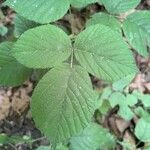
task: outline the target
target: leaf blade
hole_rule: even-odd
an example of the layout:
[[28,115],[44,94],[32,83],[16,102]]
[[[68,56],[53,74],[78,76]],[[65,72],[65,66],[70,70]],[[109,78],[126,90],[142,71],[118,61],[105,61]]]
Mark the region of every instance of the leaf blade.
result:
[[14,10],[22,16],[28,19],[42,24],[46,23],[53,22],[63,17],[68,10],[69,8],[69,0],[56,0],[58,1],[52,0],[48,1],[42,0],[37,0],[35,3],[35,0],[29,0],[31,1],[25,0],[21,0],[23,1],[17,0],[7,0],[5,3],[5,5],[7,5],[14,9]]
[[10,86],[16,86],[22,84],[30,75],[32,71],[31,69],[27,68],[19,63],[20,62],[17,62],[15,58],[12,57],[12,51],[13,43],[9,42],[5,42],[0,44],[0,83],[1,85]]
[[75,55],[77,59],[80,63],[82,67],[83,67],[90,73],[104,80],[111,81],[119,80],[119,79],[136,72],[136,67],[132,54],[128,48],[128,47],[119,34],[108,27],[101,25],[98,24],[93,26],[89,27],[78,35],[75,42],[74,47],[75,51]]
[[[150,22],[149,24],[150,16],[150,12],[148,11],[140,11],[132,14],[127,17],[123,24],[123,30],[125,34],[126,37],[133,48],[136,49],[137,52],[143,56],[148,57],[147,45],[148,46],[150,47]],[[143,17],[144,15],[144,19]]]
[[44,26],[37,27],[29,30],[22,34],[18,41],[16,43],[13,50],[13,54],[16,59],[21,63],[31,68],[50,68],[56,66],[60,64],[68,58],[70,58],[69,57],[71,53],[71,42],[67,34],[59,28],[55,26],[51,25],[42,25]]
[[[58,143],[63,141],[69,138],[73,135],[77,133],[85,127],[91,119],[95,109],[95,103],[93,99],[96,97],[93,91],[88,74],[80,67],[75,66],[72,70],[69,65],[64,65],[53,69],[45,75],[39,83],[34,92],[31,105],[33,117],[37,125],[47,136],[54,143]],[[43,92],[41,94],[41,88]]]

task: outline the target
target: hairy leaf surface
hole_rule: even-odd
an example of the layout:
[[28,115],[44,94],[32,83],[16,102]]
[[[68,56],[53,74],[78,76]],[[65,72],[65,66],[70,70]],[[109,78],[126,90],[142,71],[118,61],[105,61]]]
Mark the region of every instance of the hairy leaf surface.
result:
[[96,107],[95,105],[97,96],[94,94],[89,76],[85,70],[78,66],[74,66],[72,69],[69,65],[62,65],[64,66],[56,67],[51,70],[41,79],[34,92],[32,98],[31,109],[32,107],[32,114],[36,124],[53,143],[61,142],[69,138],[84,129],[90,121]]
[[128,47],[119,34],[108,27],[107,26],[99,25],[95,25],[90,27],[89,27],[78,35],[76,39],[74,47],[75,51],[75,54],[77,59],[84,68],[90,73],[104,80],[110,81],[114,81],[124,77],[137,71],[136,70],[136,69],[133,57]]
[[15,45],[13,52],[14,57],[21,63],[31,68],[49,68],[58,65],[69,57],[71,53],[71,42],[68,35],[63,31],[59,28],[55,26],[51,25],[45,25],[31,29],[27,31],[23,34],[21,36]]
[[53,22],[63,17],[69,8],[70,2],[69,4],[69,0],[35,0],[8,0],[4,3],[14,9],[17,13],[26,18],[30,20],[32,20],[36,22],[43,23],[43,24],[46,23]]

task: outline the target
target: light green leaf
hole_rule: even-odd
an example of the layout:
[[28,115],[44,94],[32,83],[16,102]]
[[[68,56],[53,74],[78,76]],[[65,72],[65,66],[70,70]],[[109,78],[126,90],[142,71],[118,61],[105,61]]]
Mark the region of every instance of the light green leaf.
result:
[[51,150],[51,147],[47,146],[40,146],[40,147],[35,150]]
[[97,0],[97,1],[101,6],[102,4],[102,0]]
[[46,23],[53,22],[61,18],[65,15],[69,8],[70,2],[69,4],[69,0],[46,0],[48,1],[42,0],[8,0],[4,3],[14,9],[18,14],[30,20],[41,23]]
[[112,107],[117,106],[115,105],[119,105],[119,110],[118,114],[123,118],[126,120],[131,120],[134,116],[134,114],[129,107],[130,106],[134,106],[137,102],[137,98],[135,96],[128,94],[126,98],[122,93],[116,92],[111,95],[109,101],[110,99],[110,103]]
[[67,147],[61,143],[62,144],[57,144],[56,149],[54,150],[69,150],[68,147]]
[[17,15],[16,14],[15,23],[15,29],[14,33],[15,31],[15,36],[18,37],[27,30],[31,28],[33,28],[40,25],[40,24],[34,22],[26,19],[24,17]]
[[115,91],[123,91],[123,89],[127,86],[128,86],[135,76],[135,74],[131,74],[127,76],[115,82],[114,82],[112,86]]
[[110,102],[108,100],[104,100],[103,99],[102,104],[99,108],[99,110],[103,115],[107,115],[106,114],[111,108]]
[[70,145],[71,150],[95,150],[99,149],[99,148],[104,150],[105,149],[112,149],[114,147],[115,143],[115,141],[112,135],[105,129],[101,126],[97,124],[93,123],[92,123],[86,128],[85,128],[83,132],[82,132],[78,135],[71,138],[71,147]]
[[85,70],[78,66],[74,66],[72,69],[69,65],[65,65],[58,67],[56,67],[51,70],[42,78],[37,86],[34,91],[32,98],[31,108],[33,117],[37,125],[51,141],[55,144],[63,141],[78,133],[87,126],[91,119],[95,109],[96,99],[97,96],[93,90],[89,76]]
[[137,138],[144,142],[150,142],[150,133],[149,135],[150,127],[150,121],[144,120],[146,119],[141,118],[137,123],[135,129],[135,134]]
[[86,26],[88,27],[92,25],[99,24],[101,24],[109,27],[113,30],[118,32],[121,33],[121,25],[119,21],[113,16],[105,13],[97,13],[93,15],[92,18],[87,21]]
[[139,98],[145,107],[150,107],[150,95],[148,94],[140,94],[142,95],[139,94],[138,98]]
[[59,28],[55,26],[51,25],[42,25],[44,26],[37,27],[29,30],[22,34],[18,41],[17,41],[13,50],[13,54],[16,59],[21,63],[27,66],[27,67],[36,68],[50,68],[52,67],[60,64],[70,56],[71,52],[71,42],[68,35],[63,31]]
[[96,0],[70,0],[71,5],[74,7],[81,8],[86,6],[92,3],[96,3],[98,1]]
[[127,45],[119,34],[108,27],[106,26],[97,24],[90,27],[89,27],[78,35],[75,41],[74,47],[75,51],[75,55],[77,59],[80,63],[82,67],[83,67],[90,73],[104,80],[111,81],[115,81],[128,75],[136,72],[136,68],[134,60],[132,54]]
[[21,84],[28,78],[31,73],[31,69],[29,69],[17,62],[15,58],[12,57],[12,50],[11,52],[13,45],[14,44],[9,42],[5,42],[0,44],[0,83],[1,85],[10,86],[16,86]]
[[0,134],[0,145],[6,144],[9,138],[8,135],[4,134]]
[[123,13],[129,10],[134,8],[139,4],[141,0],[101,0],[107,11],[113,14],[118,14]]
[[150,48],[150,11],[139,11],[132,14],[127,17],[123,24],[123,30],[127,39],[133,48],[140,54],[145,57],[149,56],[149,54],[147,50],[147,46],[149,46]]
[[141,107],[136,107],[138,108],[134,109],[135,114],[137,114],[137,115],[145,120],[150,121],[150,115],[147,110],[145,110]]

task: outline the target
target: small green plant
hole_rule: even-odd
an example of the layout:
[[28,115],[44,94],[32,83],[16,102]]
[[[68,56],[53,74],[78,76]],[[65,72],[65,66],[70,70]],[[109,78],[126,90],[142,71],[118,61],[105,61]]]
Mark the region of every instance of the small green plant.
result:
[[[93,89],[88,72],[93,75],[108,82],[118,82],[113,85],[117,88],[122,88],[122,85],[127,84],[132,80],[137,71],[131,48],[135,49],[141,56],[149,57],[147,46],[150,46],[150,12],[137,10],[134,9],[140,2],[140,0],[115,0],[111,1],[107,0],[39,0],[7,0],[4,4],[10,6],[18,13],[15,20],[15,35],[19,39],[14,43],[2,43],[0,46],[0,68],[0,83],[4,85],[10,85],[15,86],[20,84],[28,78],[33,69],[45,69],[49,70],[38,83],[32,96],[31,108],[33,118],[37,126],[47,137],[51,142],[54,147],[59,143],[69,141],[70,139],[70,149],[75,150],[85,149],[88,150],[102,148],[110,149],[114,147],[115,138],[106,130],[92,121],[92,117],[97,107],[98,95]],[[85,29],[77,35],[68,35],[60,28],[53,23],[64,16],[70,8],[70,5],[74,7],[81,8],[96,2],[104,6],[108,13],[99,13],[95,14],[87,21]],[[125,114],[122,108],[119,113],[124,119],[131,119],[134,113],[129,109],[128,105],[133,106],[137,101],[133,95],[127,95],[127,98],[119,92],[111,96],[112,101],[111,106],[119,104],[121,108],[125,107],[129,114]],[[125,18],[120,18],[123,14],[131,9],[135,10]],[[121,97],[123,102],[116,100],[116,96]],[[125,42],[125,36],[129,44]],[[127,100],[132,98],[132,102]],[[9,72],[6,77],[6,71]],[[91,136],[87,139],[88,135]]]

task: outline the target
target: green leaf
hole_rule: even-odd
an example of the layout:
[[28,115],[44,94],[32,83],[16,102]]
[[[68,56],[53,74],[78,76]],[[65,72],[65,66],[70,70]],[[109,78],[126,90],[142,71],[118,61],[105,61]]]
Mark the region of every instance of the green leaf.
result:
[[9,138],[6,134],[0,134],[0,145],[6,144]]
[[68,147],[64,146],[61,142],[61,144],[57,144],[56,149],[54,150],[69,150]]
[[51,147],[47,146],[40,146],[40,147],[35,150],[51,150]]
[[9,136],[5,134],[0,134],[0,145],[13,143],[13,144],[17,143],[15,144],[22,143],[31,143],[32,141],[30,137],[26,137],[26,138],[19,136]]
[[109,101],[110,99],[110,103],[112,107],[117,106],[115,105],[119,105],[119,110],[118,114],[123,118],[126,120],[131,120],[134,116],[134,114],[129,107],[130,106],[134,106],[137,102],[137,98],[133,95],[128,94],[126,98],[122,93],[116,92],[111,95]]
[[15,36],[18,37],[27,30],[31,28],[33,28],[40,25],[40,24],[34,22],[26,19],[24,17],[17,15],[16,14],[15,23],[15,29],[14,33],[15,31]]
[[147,50],[147,46],[149,46],[150,48],[150,11],[139,11],[132,14],[127,17],[123,24],[123,30],[127,39],[131,45],[137,52],[143,56],[147,57],[149,54]]
[[149,135],[150,127],[150,121],[144,120],[146,119],[141,118],[137,123],[135,129],[135,134],[137,138],[144,142],[150,142],[150,133]]
[[138,97],[141,101],[145,108],[146,107],[150,107],[150,95],[148,94],[139,93]]
[[131,74],[115,82],[114,82],[112,86],[115,91],[123,91],[123,89],[127,86],[128,86],[135,76],[135,72],[134,74]]
[[36,68],[50,68],[52,67],[60,64],[70,56],[71,52],[71,42],[68,35],[63,31],[59,28],[55,26],[51,25],[42,25],[44,26],[37,27],[29,30],[22,34],[18,41],[17,41],[13,50],[13,54],[16,59],[22,64],[26,65],[27,67]]
[[108,27],[106,26],[101,25],[97,24],[99,25],[94,25],[90,27],[89,27],[78,35],[75,41],[74,47],[75,51],[75,55],[77,59],[80,63],[82,67],[83,67],[90,73],[104,80],[111,81],[115,81],[128,75],[136,72],[136,68],[134,60],[132,54],[127,45],[119,34]]
[[92,3],[96,3],[98,1],[96,0],[70,0],[71,5],[74,7],[81,8],[86,6]]
[[107,11],[113,14],[118,14],[123,13],[129,10],[134,8],[139,4],[141,0],[101,0]]
[[53,22],[61,18],[65,15],[69,8],[70,2],[69,4],[69,0],[46,0],[48,1],[42,0],[20,0],[6,0],[5,5],[7,5],[13,9],[20,15],[30,20],[41,23],[46,23]]
[[63,141],[67,139],[76,134],[86,127],[90,121],[94,113],[96,101],[96,95],[92,88],[91,82],[89,76],[86,71],[79,66],[74,66],[72,69],[68,64],[62,66],[54,68],[47,73],[40,81],[33,93],[31,106],[32,112],[33,117],[37,125],[51,141],[55,144]]
[[15,58],[13,58],[12,53],[12,51],[13,43],[7,42],[5,42],[0,44],[0,83],[1,85],[10,86],[16,86],[21,84],[28,78],[31,73],[31,69],[29,69],[17,62]]
[[119,21],[113,16],[105,13],[97,13],[93,15],[92,18],[87,21],[86,26],[88,27],[92,25],[99,24],[101,24],[109,27],[113,30],[118,32],[121,33],[121,25]]
[[115,143],[115,141],[112,135],[105,129],[101,126],[97,124],[93,123],[92,123],[86,128],[85,128],[83,132],[78,135],[71,138],[71,150],[95,150],[99,149],[99,148],[104,150],[105,149],[112,149],[114,147]]

